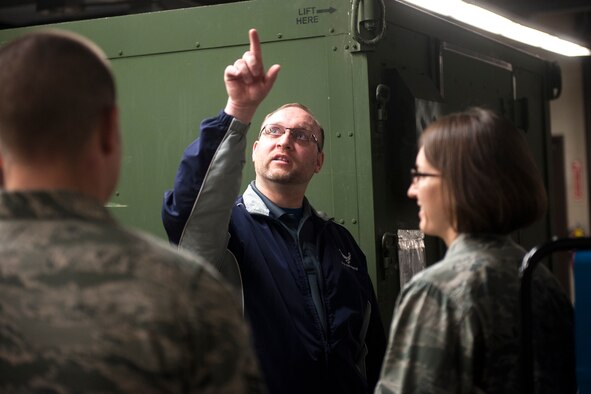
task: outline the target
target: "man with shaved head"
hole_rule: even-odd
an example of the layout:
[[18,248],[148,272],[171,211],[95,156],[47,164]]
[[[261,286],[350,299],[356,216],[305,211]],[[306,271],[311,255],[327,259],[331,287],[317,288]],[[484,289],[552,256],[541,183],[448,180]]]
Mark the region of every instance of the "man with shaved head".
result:
[[4,178],[4,188],[0,196],[0,392],[99,392],[154,393],[158,392],[254,393],[263,391],[256,360],[251,349],[248,332],[231,292],[207,263],[179,253],[160,241],[117,224],[105,206],[117,183],[121,157],[120,133],[113,76],[105,55],[94,44],[75,34],[58,31],[41,31],[20,37],[0,48],[0,148]]

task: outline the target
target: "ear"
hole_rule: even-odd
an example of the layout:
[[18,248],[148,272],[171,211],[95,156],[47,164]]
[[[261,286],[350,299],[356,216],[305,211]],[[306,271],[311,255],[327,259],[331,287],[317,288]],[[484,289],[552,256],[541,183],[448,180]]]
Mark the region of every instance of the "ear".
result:
[[118,108],[114,105],[111,109],[106,109],[103,113],[103,117],[101,121],[100,138],[100,144],[101,152],[106,155],[111,155],[118,152],[120,148],[119,116]]
[[118,110],[115,105],[111,108],[104,110],[98,134],[98,140],[96,152],[96,167],[100,174],[101,181],[97,189],[99,198],[104,202],[108,201],[116,186],[118,180],[121,162],[121,147]]
[[251,155],[251,159],[254,163],[255,159],[255,152],[258,146],[258,140],[254,140],[256,141],[253,143],[252,153]]
[[316,163],[315,173],[318,173],[321,169],[323,165],[324,161],[324,151],[322,151],[317,154]]

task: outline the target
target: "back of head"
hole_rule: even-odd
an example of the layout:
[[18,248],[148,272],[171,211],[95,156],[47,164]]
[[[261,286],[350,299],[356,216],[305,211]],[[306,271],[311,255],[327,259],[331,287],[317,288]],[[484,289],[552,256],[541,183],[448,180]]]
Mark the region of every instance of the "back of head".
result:
[[464,112],[456,113],[441,118],[429,126],[422,135],[421,140],[427,161],[440,171],[443,178],[444,189],[448,196],[450,212],[455,221],[455,230],[459,233],[481,233],[506,234],[533,223],[544,214],[547,200],[542,179],[525,139],[512,123],[490,111],[480,108],[472,108]]
[[15,160],[25,159],[29,161],[50,158],[54,155],[65,156],[74,155],[88,139],[106,110],[110,110],[115,104],[115,87],[110,68],[103,53],[94,44],[75,34],[58,31],[45,31],[31,33],[16,39],[0,49],[0,136],[0,147],[4,155],[9,155]]

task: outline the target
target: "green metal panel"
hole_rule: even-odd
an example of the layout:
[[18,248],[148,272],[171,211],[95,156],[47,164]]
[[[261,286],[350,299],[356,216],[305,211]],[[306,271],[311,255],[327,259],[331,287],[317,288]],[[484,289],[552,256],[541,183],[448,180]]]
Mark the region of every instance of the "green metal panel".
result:
[[358,216],[353,220],[357,220],[360,232],[358,241],[370,262],[368,269],[375,284],[376,277],[376,259],[374,209],[374,204],[372,170],[372,159],[371,140],[372,130],[370,119],[369,87],[367,78],[368,72],[367,57],[356,55],[353,59],[352,79],[354,87],[353,91],[354,111],[355,118],[353,123],[356,148],[357,175],[358,211]]
[[[64,23],[49,26],[72,30],[91,38],[104,50],[110,58],[151,55],[210,48],[218,48],[243,44],[248,42],[247,32],[249,28],[256,27],[263,42],[276,40],[311,37],[332,34],[336,35],[346,33],[348,26],[349,5],[346,1],[335,7],[334,2],[322,1],[295,1],[288,3],[269,0],[259,0],[141,14]],[[37,29],[33,28],[3,30],[0,35],[0,44],[5,41],[28,30]],[[303,23],[301,19],[307,16],[316,16],[315,23]],[[334,12],[324,12],[333,7]]]

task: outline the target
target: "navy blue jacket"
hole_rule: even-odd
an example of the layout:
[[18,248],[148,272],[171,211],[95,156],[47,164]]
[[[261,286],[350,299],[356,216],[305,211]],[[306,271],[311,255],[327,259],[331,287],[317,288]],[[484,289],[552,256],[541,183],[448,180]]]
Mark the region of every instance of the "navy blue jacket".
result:
[[[307,233],[315,236],[316,253],[322,270],[321,297],[326,313],[328,328],[323,330],[311,293],[310,286],[304,268],[298,243],[286,228],[270,214],[264,203],[250,186],[231,208],[228,249],[237,260],[242,277],[245,311],[252,328],[255,347],[270,393],[370,393],[378,379],[385,346],[385,336],[364,255],[349,232],[343,227],[318,215],[313,209],[305,224]],[[162,211],[164,225],[172,242],[178,242],[211,161],[233,118],[221,112],[218,117],[202,121],[200,138],[186,149],[176,177],[174,190],[166,193]],[[365,344],[368,350],[365,359],[366,380],[359,367],[359,358],[363,359]],[[369,323],[364,345],[361,334],[365,316]],[[223,178],[214,182],[224,183]]]

